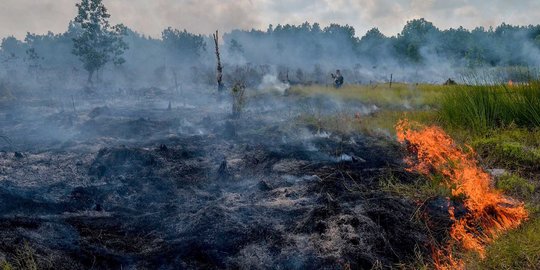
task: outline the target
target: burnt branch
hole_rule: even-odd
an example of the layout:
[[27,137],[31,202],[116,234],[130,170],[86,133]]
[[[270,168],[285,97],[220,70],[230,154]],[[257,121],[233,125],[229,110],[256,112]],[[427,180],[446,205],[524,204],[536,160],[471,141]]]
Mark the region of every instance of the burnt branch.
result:
[[215,45],[215,50],[217,61],[217,76],[218,92],[222,92],[224,88],[224,85],[222,80],[223,76],[223,67],[221,63],[221,61],[219,49],[219,33],[217,29],[216,32],[213,36],[214,41]]

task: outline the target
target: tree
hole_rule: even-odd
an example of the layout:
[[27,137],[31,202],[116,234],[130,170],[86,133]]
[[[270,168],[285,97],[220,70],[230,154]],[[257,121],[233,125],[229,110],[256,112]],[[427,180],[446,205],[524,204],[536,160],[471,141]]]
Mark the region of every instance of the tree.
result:
[[414,62],[420,62],[422,59],[420,52],[420,48],[427,45],[430,42],[438,39],[438,34],[441,32],[431,22],[427,21],[423,18],[419,19],[415,19],[407,22],[402,31],[397,37],[395,47],[398,53],[399,54]]
[[12,36],[8,36],[10,37],[4,38],[2,40],[0,46],[0,48],[3,54],[9,59],[14,59],[20,57],[25,53],[24,44]]
[[31,48],[27,50],[26,51],[26,62],[27,60],[29,66],[28,67],[30,72],[33,73],[38,74],[38,70],[41,69],[41,62],[45,59],[39,55],[35,49],[36,48]]
[[182,31],[169,27],[162,32],[162,39],[167,49],[171,50],[172,54],[177,58],[176,60],[180,62],[185,63],[194,61],[199,58],[202,53],[206,50],[206,44],[202,35],[197,35],[189,33],[185,29]]
[[235,39],[231,39],[228,50],[231,55],[242,55],[244,52],[243,46]]
[[373,62],[376,62],[377,58],[381,56],[381,51],[388,51],[389,40],[385,35],[380,32],[378,28],[372,28],[360,39],[359,43],[359,47],[360,53],[369,59]]
[[121,24],[113,26],[109,24],[110,15],[101,0],[83,0],[77,4],[78,12],[75,22],[79,24],[82,31],[78,36],[73,39],[74,43],[73,54],[79,57],[84,67],[89,73],[88,82],[92,83],[92,78],[94,73],[110,62],[119,65],[126,61],[121,57],[124,51],[128,49],[128,45],[124,42],[123,38],[126,34],[126,27]]

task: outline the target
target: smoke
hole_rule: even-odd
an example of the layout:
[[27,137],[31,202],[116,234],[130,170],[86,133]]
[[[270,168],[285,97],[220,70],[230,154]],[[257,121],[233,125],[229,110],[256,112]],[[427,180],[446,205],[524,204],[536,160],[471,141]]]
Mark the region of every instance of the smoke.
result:
[[[366,190],[381,186],[374,182],[390,166],[401,166],[401,156],[389,142],[362,135],[355,128],[363,116],[376,113],[382,109],[366,102],[334,98],[327,95],[283,94],[293,85],[331,85],[330,72],[340,69],[347,83],[356,84],[387,81],[392,73],[396,82],[442,82],[469,64],[454,55],[441,54],[438,48],[447,43],[434,30],[416,40],[417,33],[388,38],[371,31],[372,37],[359,39],[353,27],[334,25],[323,26],[306,23],[300,26],[275,26],[266,31],[232,31],[225,33],[221,47],[226,92],[217,94],[214,46],[210,37],[171,30],[165,38],[150,38],[131,31],[125,39],[130,48],[123,55],[127,63],[121,66],[107,65],[99,70],[94,84],[86,83],[86,72],[78,59],[71,52],[77,27],[72,25],[64,34],[28,35],[26,40],[4,39],[0,53],[0,95],[9,95],[0,110],[0,135],[10,138],[9,145],[0,140],[0,157],[18,186],[28,185],[28,180],[49,193],[37,193],[54,201],[54,212],[44,212],[39,215],[57,217],[73,204],[73,213],[111,211],[112,223],[105,227],[99,222],[94,226],[100,240],[87,242],[116,257],[116,250],[108,248],[136,235],[159,235],[168,241],[156,240],[151,243],[165,243],[150,252],[142,245],[141,253],[165,257],[163,248],[175,256],[207,259],[205,251],[222,260],[213,262],[225,267],[225,259],[241,265],[282,264],[290,268],[290,254],[299,259],[297,268],[318,268],[322,265],[339,265],[334,260],[353,254],[356,260],[359,254],[378,262],[383,253],[392,256],[384,265],[395,265],[400,252],[412,253],[420,235],[412,224],[403,226],[417,207],[385,198],[365,200],[364,188],[353,201],[347,187],[366,183]],[[498,60],[493,66],[504,67],[529,58],[523,54],[507,54],[483,30],[478,43]],[[525,53],[537,57],[538,49],[528,35],[513,35],[507,45],[514,51],[527,49]],[[242,96],[240,119],[233,117],[231,90],[235,82],[246,83],[246,97]],[[332,177],[346,163],[359,174],[341,178]],[[103,228],[114,232],[110,244],[101,241]],[[389,240],[413,237],[394,246],[387,246]],[[277,224],[272,239],[262,235]],[[37,202],[32,194],[23,195],[24,202]],[[234,13],[237,5],[230,5],[222,14]],[[396,217],[379,224],[380,215]],[[193,5],[210,5],[213,1],[189,2]],[[313,261],[330,254],[333,260]],[[123,227],[135,230],[132,234],[123,233]],[[42,208],[20,204],[38,212]],[[332,127],[325,130],[323,121],[330,122]],[[221,17],[209,11],[218,18],[208,24],[217,24]],[[319,2],[306,7],[320,9]],[[342,205],[335,204],[335,199],[347,201]],[[127,220],[130,226],[115,226]],[[43,239],[40,233],[25,233]],[[246,23],[257,24],[252,17]],[[61,226],[68,225],[62,217]]]
[[276,91],[282,94],[284,94],[286,90],[290,88],[290,84],[285,82],[281,82],[278,80],[276,75],[266,74],[268,75],[264,75],[264,76],[261,83],[258,87],[259,90],[263,90]]
[[[470,31],[463,29],[440,30],[425,20],[408,22],[399,36],[387,37],[374,29],[360,38],[352,26],[311,24],[270,26],[267,31],[252,31],[235,30],[224,33],[220,47],[224,69],[224,82],[229,89],[238,81],[244,82],[249,96],[251,91],[284,93],[293,85],[332,85],[330,74],[340,68],[347,84],[365,84],[386,82],[393,76],[393,81],[415,83],[441,83],[450,78],[458,80],[472,70],[497,70],[507,74],[499,77],[506,79],[513,76],[506,68],[512,66],[540,66],[540,52],[538,42],[539,26],[522,27],[503,25],[493,30],[477,29]],[[110,108],[140,106],[149,111],[131,113],[149,121],[157,126],[145,113],[167,108],[195,111],[202,107],[209,114],[213,113],[230,114],[227,97],[220,101],[216,96],[216,62],[212,37],[172,30],[159,39],[147,37],[130,30],[125,38],[129,48],[123,55],[126,61],[122,66],[107,65],[98,71],[95,85],[86,84],[87,73],[78,58],[72,54],[73,39],[80,30],[76,25],[70,25],[66,33],[40,35],[28,34],[24,41],[13,38],[3,38],[0,53],[0,84],[10,100],[27,101],[35,99],[48,101],[40,107],[47,113],[17,108],[9,115],[5,115],[7,126],[15,120],[26,124],[4,132],[11,137],[20,138],[19,145],[24,145],[25,129],[31,129],[37,134],[43,134],[43,140],[35,137],[30,139],[52,144],[74,140],[96,139],[85,132],[102,129],[103,133],[114,130],[114,124],[96,123],[81,118],[84,113],[107,104]],[[379,109],[369,104],[348,104],[325,97],[327,101],[294,99],[247,99],[246,112],[263,113],[269,122],[290,120],[302,113],[315,115],[350,110],[367,115]],[[212,134],[212,128],[182,116],[175,120],[182,134]],[[142,125],[148,122],[117,123],[117,125]],[[38,122],[43,124],[31,126]]]

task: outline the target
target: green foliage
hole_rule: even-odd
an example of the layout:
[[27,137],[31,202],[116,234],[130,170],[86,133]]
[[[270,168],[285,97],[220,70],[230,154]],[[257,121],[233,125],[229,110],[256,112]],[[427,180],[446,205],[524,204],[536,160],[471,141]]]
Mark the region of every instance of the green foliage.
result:
[[376,62],[379,54],[381,50],[386,50],[390,49],[390,45],[391,45],[390,41],[387,37],[382,34],[378,28],[373,28],[367,32],[360,40],[358,46],[360,54],[365,56],[373,62]]
[[486,259],[482,260],[475,258],[471,258],[469,263],[466,269],[491,269],[496,270],[533,269],[540,269],[540,219],[536,218],[525,224],[520,228],[508,233],[489,246],[488,246]]
[[184,30],[182,31],[169,27],[162,32],[162,38],[165,46],[170,50],[172,50],[173,54],[177,55],[179,59],[178,60],[182,62],[191,61],[199,57],[206,49],[206,45],[204,39],[202,35],[198,35],[192,34]]
[[244,52],[243,46],[235,39],[231,39],[228,45],[228,49],[230,54],[233,55],[242,55]]
[[534,170],[540,168],[540,148],[524,144],[521,139],[519,140],[514,140],[506,138],[502,136],[495,136],[493,137],[474,139],[471,144],[478,154],[484,158],[486,162],[510,169],[525,169]]
[[441,120],[452,127],[462,128],[479,133],[484,133],[491,129],[501,128],[516,124],[518,127],[535,128],[540,127],[540,82],[535,81],[512,86],[502,85],[463,85],[446,92],[442,100],[440,112]]
[[432,23],[425,20],[426,19],[420,18],[422,19],[417,19],[407,22],[402,31],[398,36],[394,45],[397,53],[414,62],[418,62],[422,60],[422,57],[420,53],[420,48],[428,42],[428,40],[433,40],[437,38],[440,32]]
[[527,198],[532,195],[536,188],[535,184],[525,179],[513,174],[506,174],[497,179],[496,187],[501,190],[508,194],[517,195],[523,198]]
[[22,43],[14,37],[12,36],[8,36],[10,37],[3,38],[0,47],[1,48],[3,53],[5,54],[9,57],[21,57],[25,50],[25,49]]
[[29,70],[31,71],[35,71],[41,68],[41,62],[44,58],[39,55],[36,51],[35,48],[31,48],[26,51],[26,60],[29,64]]
[[[310,66],[319,63],[335,64],[341,62],[356,63],[363,69],[372,68],[385,71],[389,59],[414,66],[430,64],[428,60],[437,57],[456,67],[518,66],[532,66],[537,65],[530,56],[531,48],[540,44],[540,25],[531,25],[522,27],[503,24],[495,29],[486,29],[479,27],[471,31],[464,28],[441,30],[425,19],[417,19],[408,22],[398,36],[387,37],[375,28],[370,30],[360,39],[354,28],[348,25],[332,24],[323,28],[318,24],[305,23],[298,25],[284,25],[270,26],[267,31],[251,30],[234,30],[223,37],[232,54],[241,54],[247,62],[258,64],[283,65],[298,65],[292,60],[301,59]],[[121,41],[124,34],[129,31],[122,26],[108,26],[109,15],[103,7],[102,0],[80,0],[79,8],[85,10],[77,16],[75,23],[71,24],[66,33],[41,35],[29,34],[29,40],[23,43],[12,37],[5,38],[2,47],[0,61],[13,62],[24,57],[26,50],[34,48],[38,54],[46,59],[45,63],[55,62],[56,66],[71,66],[76,58],[71,59],[65,56],[75,46],[76,56],[80,58],[87,68],[94,71],[102,67],[103,62],[122,62],[121,52],[126,49]],[[202,51],[205,37],[169,28],[163,31],[161,39],[151,39],[135,33],[129,43],[134,50],[131,57],[136,56],[144,59],[150,48],[176,50],[183,61],[190,61],[192,56]],[[103,55],[104,50],[97,50],[95,46],[113,48]],[[111,40],[117,40],[112,47],[107,46]],[[73,38],[79,40],[78,44],[73,44]],[[279,53],[288,58],[275,57]],[[58,61],[64,61],[68,64],[60,65]],[[266,54],[261,54],[261,48],[266,50]],[[78,20],[86,22],[84,27]]]
[[25,36],[24,43],[26,46],[26,60],[30,69],[36,70],[36,68],[56,69],[68,66],[76,66],[79,64],[79,60],[76,55],[72,54],[74,46],[73,39],[81,33],[79,26],[71,22],[66,33],[58,34],[54,34],[51,32],[44,34],[37,34],[29,33]]
[[85,69],[89,72],[89,76],[88,80],[91,81],[93,73],[111,61],[118,66],[126,61],[121,56],[128,47],[126,43],[123,41],[123,37],[126,33],[127,28],[120,24],[112,27],[109,22],[110,15],[101,0],[83,0],[76,5],[78,9],[78,14],[74,21],[80,25],[82,31],[78,36],[73,39],[74,43],[73,53],[82,61]]

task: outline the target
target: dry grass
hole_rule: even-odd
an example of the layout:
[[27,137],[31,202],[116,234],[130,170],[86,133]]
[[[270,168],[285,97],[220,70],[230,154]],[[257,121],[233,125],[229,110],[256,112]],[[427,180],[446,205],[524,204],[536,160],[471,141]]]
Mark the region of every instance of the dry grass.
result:
[[306,95],[323,94],[337,98],[347,100],[355,100],[369,104],[374,104],[380,107],[387,108],[392,108],[399,107],[407,109],[433,107],[438,106],[438,101],[443,95],[444,91],[454,88],[454,86],[428,85],[393,84],[391,89],[388,84],[378,84],[376,85],[346,85],[338,89],[332,87],[318,86],[296,86],[291,89],[290,93]]

